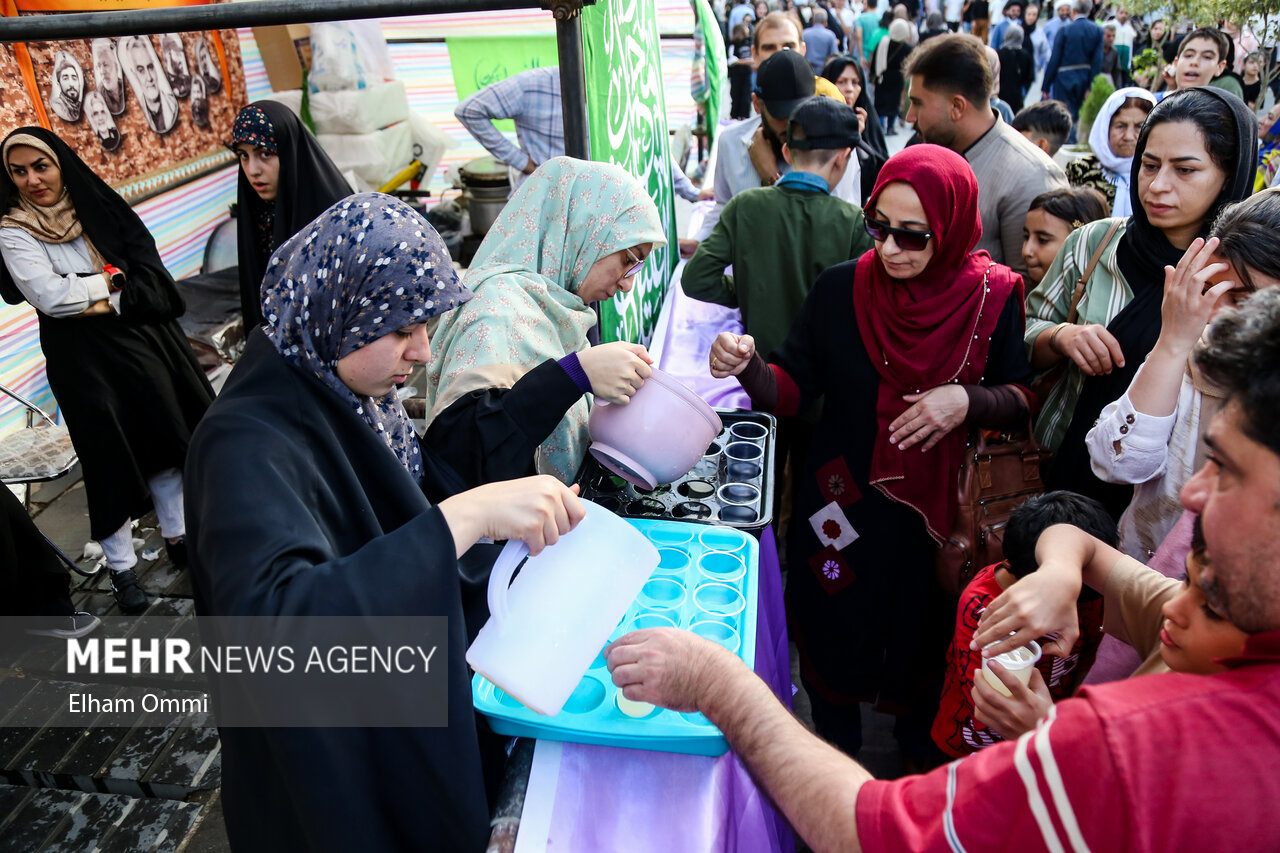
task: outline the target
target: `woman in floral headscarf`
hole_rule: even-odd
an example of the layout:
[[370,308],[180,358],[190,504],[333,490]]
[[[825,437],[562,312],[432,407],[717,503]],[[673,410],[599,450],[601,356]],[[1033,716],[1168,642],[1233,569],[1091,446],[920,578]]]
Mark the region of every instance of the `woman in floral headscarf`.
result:
[[237,204],[237,230],[242,314],[246,329],[262,324],[261,284],[267,260],[278,246],[336,201],[350,195],[350,187],[328,155],[293,112],[278,102],[264,100],[243,107],[235,118],[231,139],[224,144],[240,159]]
[[[481,769],[484,738],[476,729],[464,652],[482,619],[490,556],[477,540],[523,538],[535,554],[581,520],[583,509],[574,491],[546,476],[498,483],[467,491],[430,445],[420,446],[394,389],[415,366],[431,358],[425,322],[473,298],[459,283],[443,243],[425,220],[401,201],[370,192],[337,203],[283,244],[270,260],[263,284],[267,330],[251,329],[245,352],[194,438],[187,468],[189,536],[197,612],[202,616],[263,616],[285,626],[290,616],[349,616],[373,631],[389,617],[444,617],[449,633],[430,675],[448,680],[447,728],[222,728],[224,809],[230,841],[237,851],[407,849],[424,839],[441,850],[480,850],[488,835],[489,814]],[[228,680],[214,685],[221,709],[270,699]],[[207,644],[223,641],[218,623],[205,622]]]
[[[559,359],[580,389],[541,405],[558,423],[536,450],[536,471],[571,481],[583,458],[587,442],[588,390],[612,402],[625,402],[649,374],[649,357],[640,345],[617,343],[589,348],[588,333],[597,322],[592,303],[631,291],[633,279],[653,249],[666,243],[656,206],[636,180],[617,166],[555,157],[540,166],[511,199],[483,241],[465,281],[475,296],[463,309],[443,319],[431,337],[438,356],[428,367],[431,432],[441,427],[483,429],[494,389],[520,390],[516,382],[539,371],[555,372],[545,362]],[[534,460],[526,456],[522,463],[532,471]],[[505,425],[494,437],[507,433]]]

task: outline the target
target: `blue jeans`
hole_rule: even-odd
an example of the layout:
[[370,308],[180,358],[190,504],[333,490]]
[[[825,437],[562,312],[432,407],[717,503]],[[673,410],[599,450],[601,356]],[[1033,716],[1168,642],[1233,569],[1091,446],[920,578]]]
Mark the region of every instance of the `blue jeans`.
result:
[[1067,106],[1072,118],[1073,126],[1067,141],[1074,143],[1076,139],[1076,127],[1081,106],[1090,87],[1089,69],[1059,71],[1051,89],[1052,98],[1062,101]]

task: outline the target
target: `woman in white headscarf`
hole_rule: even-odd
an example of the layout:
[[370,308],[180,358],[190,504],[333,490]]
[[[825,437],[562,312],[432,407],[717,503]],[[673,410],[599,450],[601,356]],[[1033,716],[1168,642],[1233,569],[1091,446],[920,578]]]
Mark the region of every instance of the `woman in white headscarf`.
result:
[[1130,199],[1129,184],[1132,162],[1140,130],[1156,102],[1155,97],[1147,90],[1137,87],[1126,87],[1116,91],[1105,101],[1092,126],[1089,136],[1090,154],[1072,161],[1065,169],[1069,184],[1096,188],[1105,195],[1113,217],[1127,217],[1133,213]]

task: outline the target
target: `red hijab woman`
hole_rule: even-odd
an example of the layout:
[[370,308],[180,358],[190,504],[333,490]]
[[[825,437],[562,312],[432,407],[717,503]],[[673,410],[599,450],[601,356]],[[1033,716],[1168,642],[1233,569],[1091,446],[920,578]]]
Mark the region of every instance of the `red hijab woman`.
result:
[[[1021,390],[1033,376],[1021,338],[1024,328],[1021,279],[974,248],[981,234],[976,179],[964,158],[942,147],[918,144],[888,159],[864,208],[875,249],[823,272],[815,281],[785,342],[764,363],[749,336],[720,335],[711,351],[713,375],[738,375],[756,407],[791,416],[821,397],[822,407],[800,466],[793,461],[792,521],[786,544],[788,631],[799,647],[802,680],[809,695],[817,732],[852,755],[861,745],[859,701],[902,716],[894,731],[904,755],[924,763],[938,757],[929,737],[955,614],[955,599],[940,588],[933,569],[938,544],[949,533],[955,514],[955,481],[969,426],[996,427],[1027,421],[1027,404]],[[787,427],[801,433],[804,425],[792,420]]]
[[[955,487],[947,487],[943,473],[957,471],[966,445],[966,431],[958,428],[966,413],[947,408],[942,398],[963,399],[963,387],[947,391],[946,386],[981,386],[996,322],[1013,292],[1021,311],[1023,292],[1022,278],[1007,267],[995,263],[986,251],[973,251],[982,234],[976,178],[963,157],[938,145],[918,145],[905,150],[887,162],[865,207],[876,249],[863,255],[856,266],[853,296],[859,331],[881,379],[876,401],[878,430],[871,465],[872,483],[893,499],[910,506],[922,515],[932,539],[942,544],[951,531],[956,511]],[[906,225],[918,235],[894,233],[893,224],[877,217],[882,201],[885,208],[902,209]],[[912,437],[923,442],[924,452],[906,453]],[[925,223],[927,239],[917,231]],[[888,245],[893,236],[897,251]]]

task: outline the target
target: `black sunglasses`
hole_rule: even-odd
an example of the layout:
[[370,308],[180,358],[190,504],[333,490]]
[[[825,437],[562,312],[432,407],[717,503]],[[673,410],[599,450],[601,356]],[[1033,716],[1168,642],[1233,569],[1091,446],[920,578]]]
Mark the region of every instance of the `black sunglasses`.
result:
[[867,218],[865,222],[865,228],[869,236],[876,242],[883,242],[892,236],[899,248],[905,251],[921,251],[925,249],[930,239],[934,237],[933,232],[929,231],[924,232],[892,227],[886,222]]

